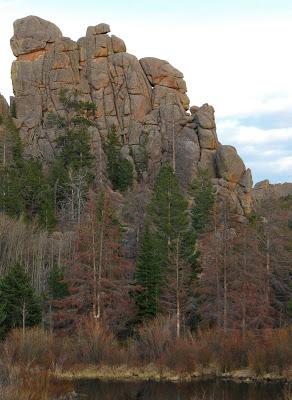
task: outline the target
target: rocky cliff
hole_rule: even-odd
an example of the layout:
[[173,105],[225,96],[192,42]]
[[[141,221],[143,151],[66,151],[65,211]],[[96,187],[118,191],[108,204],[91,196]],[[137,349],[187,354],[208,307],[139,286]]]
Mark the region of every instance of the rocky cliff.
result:
[[255,185],[253,190],[252,193],[252,198],[254,203],[260,202],[263,200],[276,200],[280,198],[285,197],[289,195],[292,195],[292,183],[274,184],[270,184],[269,180],[266,180],[259,182]]
[[[80,100],[94,102],[96,106],[94,125],[91,129],[93,147],[98,160],[102,151],[102,145],[111,127],[115,126],[122,140],[124,157],[131,161],[137,171],[143,154],[147,159],[147,166],[143,172],[143,183],[151,187],[161,164],[165,162],[172,162],[183,188],[187,188],[199,169],[207,169],[219,195],[228,199],[235,217],[240,221],[250,212],[251,206],[252,176],[233,147],[219,144],[217,135],[213,107],[207,104],[189,107],[189,100],[183,74],[166,61],[151,57],[139,60],[133,55],[127,53],[124,41],[115,35],[111,35],[109,25],[103,23],[88,27],[85,35],[76,42],[63,36],[59,27],[34,15],[15,21],[11,47],[16,58],[12,66],[12,77],[17,117],[15,122],[20,132],[27,153],[43,159],[45,163],[50,163],[54,156],[56,131],[46,126],[47,116],[52,112],[62,113],[62,104],[59,98],[61,89],[77,90]],[[5,102],[1,101],[1,110],[6,108]]]

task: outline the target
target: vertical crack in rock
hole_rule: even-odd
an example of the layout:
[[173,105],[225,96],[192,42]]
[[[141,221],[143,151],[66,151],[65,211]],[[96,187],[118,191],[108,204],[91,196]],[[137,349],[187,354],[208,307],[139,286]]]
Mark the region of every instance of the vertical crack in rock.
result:
[[[139,61],[136,57],[126,52],[126,46],[123,40],[114,35],[110,35],[110,26],[104,23],[87,28],[86,35],[76,42],[63,36],[59,28],[52,23],[35,16],[29,16],[14,22],[14,35],[11,40],[11,47],[16,59],[12,65],[12,78],[17,114],[16,122],[26,149],[26,153],[43,158],[45,163],[50,163],[54,156],[54,142],[56,135],[55,129],[48,129],[45,123],[50,112],[62,112],[62,105],[59,99],[60,90],[77,91],[81,101],[92,101],[97,105],[94,119],[95,127],[91,128],[93,146],[100,164],[101,146],[113,124],[123,137],[125,156],[135,164],[139,159],[139,152],[143,145],[148,158],[147,169],[143,175],[144,182],[151,187],[162,163],[167,162],[173,163],[184,190],[186,190],[200,168],[208,170],[218,194],[227,197],[232,205],[235,213],[241,217],[247,214],[251,208],[252,179],[250,170],[246,170],[245,165],[233,147],[221,145],[218,140],[213,107],[207,104],[189,107],[189,100],[183,74],[166,61],[151,57],[143,58]],[[0,113],[5,112],[5,103],[0,99]]]

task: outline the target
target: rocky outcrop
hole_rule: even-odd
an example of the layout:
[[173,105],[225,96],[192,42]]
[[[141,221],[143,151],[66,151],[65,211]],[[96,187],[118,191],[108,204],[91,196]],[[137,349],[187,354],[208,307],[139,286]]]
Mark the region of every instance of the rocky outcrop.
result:
[[62,34],[58,27],[52,23],[35,16],[30,16],[30,17],[17,20],[14,23],[14,35],[11,41],[11,46],[13,53],[16,57],[20,57],[23,55],[22,59],[27,59],[26,55],[38,52],[45,50],[50,43],[54,43],[57,40],[62,37]]
[[3,95],[0,94],[0,117],[6,117],[9,113],[9,107],[7,102]]
[[245,166],[243,162],[240,157],[239,157],[235,148],[231,146],[225,145],[221,145],[218,149],[216,153],[216,162],[217,170],[219,178],[222,178],[230,182],[239,183],[245,172]]
[[162,163],[169,162],[174,166],[183,188],[186,190],[200,168],[208,170],[219,195],[227,196],[233,205],[234,212],[242,217],[250,211],[252,182],[251,175],[233,147],[221,145],[218,140],[213,106],[206,104],[200,107],[192,106],[189,111],[189,100],[183,74],[166,61],[157,58],[149,57],[139,60],[133,55],[126,52],[126,46],[123,40],[110,34],[110,26],[104,23],[88,27],[85,35],[76,42],[63,36],[58,27],[37,17],[30,16],[14,22],[14,35],[11,41],[11,47],[16,58],[12,66],[12,76],[17,116],[17,122],[27,153],[43,159],[46,163],[50,163],[54,155],[56,132],[45,125],[49,113],[62,112],[63,106],[59,98],[60,90],[77,91],[80,100],[94,102],[96,106],[95,114],[92,118],[95,126],[91,129],[93,148],[97,158],[101,153],[100,149],[111,128],[115,126],[123,144],[123,153],[133,164],[138,171],[142,155],[147,157],[147,166],[142,175],[144,184],[151,187]]
[[292,196],[292,183],[274,184],[270,184],[269,180],[266,180],[256,183],[252,192],[252,197],[254,202],[260,202],[264,200],[274,200],[288,196]]

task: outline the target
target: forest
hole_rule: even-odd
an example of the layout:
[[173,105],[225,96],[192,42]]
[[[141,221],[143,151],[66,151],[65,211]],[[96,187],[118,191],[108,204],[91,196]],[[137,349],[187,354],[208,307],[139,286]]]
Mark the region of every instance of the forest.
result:
[[[247,367],[256,376],[266,375],[287,376],[292,361],[292,256],[292,196],[258,202],[242,224],[235,220],[229,206],[229,199],[217,196],[207,170],[199,169],[196,177],[188,188],[181,186],[173,161],[161,166],[152,189],[144,184],[143,173],[147,168],[147,154],[141,151],[138,172],[122,152],[122,140],[114,125],[110,127],[108,137],[103,140],[103,150],[106,157],[106,170],[96,169],[91,133],[95,108],[93,103],[80,101],[76,95],[62,91],[60,98],[65,112],[50,115],[43,124],[58,133],[54,146],[54,157],[49,166],[28,155],[13,120],[17,112],[12,107],[10,116],[0,118],[4,133],[0,139],[0,307],[1,369],[6,370],[10,380],[17,382],[19,393],[28,393],[26,398],[34,399],[29,382],[30,371],[40,374],[39,385],[46,385],[51,376],[69,376],[74,373],[129,377],[136,374],[148,378],[230,373]],[[9,387],[1,398],[9,398]]]

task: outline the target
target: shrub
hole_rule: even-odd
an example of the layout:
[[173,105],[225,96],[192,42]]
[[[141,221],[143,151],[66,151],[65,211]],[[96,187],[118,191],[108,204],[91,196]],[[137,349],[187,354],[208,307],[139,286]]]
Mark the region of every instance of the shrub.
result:
[[110,365],[122,364],[122,349],[120,349],[114,335],[106,329],[100,324],[95,323],[95,321],[88,320],[78,331],[75,343],[75,353],[76,361],[87,364],[94,364],[99,365],[103,364]]
[[226,372],[247,366],[247,355],[250,338],[243,339],[240,332],[235,330],[231,331],[226,334],[221,330],[208,330],[204,331],[199,331],[196,336],[195,346],[196,348],[195,354],[197,365],[204,367],[208,367],[211,363],[218,368],[221,372]]
[[195,342],[191,336],[180,338],[176,339],[173,349],[167,353],[164,361],[167,367],[174,371],[178,373],[191,373],[195,371],[197,365],[196,354],[196,349]]
[[62,398],[61,396],[63,396],[73,392],[73,385],[69,382],[62,382],[50,376],[49,371],[33,372],[27,369],[23,369],[18,371],[17,375],[5,385],[0,386],[0,396],[1,400],[52,400]]
[[51,350],[52,342],[52,337],[39,328],[32,328],[26,330],[24,335],[21,329],[16,329],[10,332],[5,341],[3,347],[3,361],[9,365],[13,365],[18,364],[30,367],[35,366],[39,366],[47,368],[50,368],[52,364],[52,354]]
[[253,371],[260,375],[266,373],[277,373],[282,374],[283,371],[292,365],[292,329],[279,329],[277,330],[267,330],[262,332],[261,336],[255,339],[248,353],[248,365]]
[[170,318],[160,316],[149,322],[144,324],[139,330],[138,343],[138,350],[142,361],[153,362],[157,362],[161,363],[169,352],[173,351],[175,344],[175,327],[174,320]]

